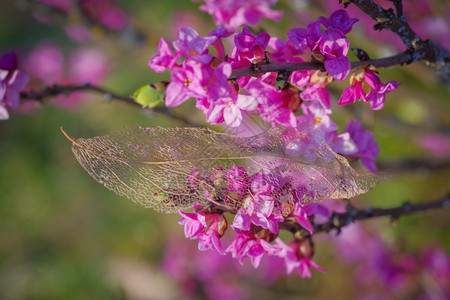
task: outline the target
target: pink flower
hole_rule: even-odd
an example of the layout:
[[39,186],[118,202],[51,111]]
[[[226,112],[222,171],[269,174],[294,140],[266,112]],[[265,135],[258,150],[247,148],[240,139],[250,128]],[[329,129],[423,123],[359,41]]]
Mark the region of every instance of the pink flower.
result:
[[256,238],[253,232],[250,231],[238,232],[234,238],[232,243],[227,247],[226,251],[232,254],[233,258],[237,258],[241,265],[246,257],[250,257],[252,265],[256,268],[258,267],[265,253],[272,256],[278,255],[281,250],[280,247],[271,244],[262,239]]
[[300,93],[300,97],[304,100],[311,101],[317,101],[322,104],[324,108],[330,108],[331,104],[330,95],[323,82],[319,82],[319,83],[310,84],[307,88]]
[[233,67],[242,67],[251,65],[255,60],[265,58],[265,50],[269,42],[270,38],[269,34],[265,32],[261,32],[256,38],[245,26],[241,33],[236,34],[234,38],[234,42],[236,47],[234,51],[232,56],[239,64],[233,64]]
[[323,272],[327,271],[311,260],[313,254],[313,250],[309,240],[297,241],[293,241],[288,245],[284,243],[281,239],[277,238],[275,241],[278,246],[282,249],[278,256],[284,259],[286,266],[287,270],[287,274],[291,274],[296,268],[302,278],[310,278],[311,276],[310,268],[312,267],[319,271]]
[[315,215],[321,215],[325,217],[329,217],[330,215],[330,211],[324,206],[320,205],[316,203],[305,205],[303,205],[299,202],[297,202],[292,213],[295,217],[298,223],[312,234],[313,234],[313,227],[310,221],[309,222],[309,217]]
[[232,69],[230,63],[223,62],[213,70],[210,66],[203,65],[203,86],[205,86],[207,90],[208,101],[214,102],[219,100],[222,98],[228,98],[233,92],[228,81],[229,76],[231,75]]
[[366,168],[372,172],[377,172],[377,169],[375,165],[375,160],[378,155],[380,151],[378,145],[374,140],[374,136],[372,132],[363,129],[361,123],[355,120],[348,123],[344,131],[349,133],[351,138],[357,145],[358,151],[351,155],[360,158],[363,164]]
[[270,51],[271,61],[276,62],[302,62],[303,60],[299,57],[295,56],[303,53],[304,52],[297,47],[289,40],[285,42],[279,38],[271,37],[268,46],[276,51]]
[[341,9],[335,11],[331,14],[329,18],[323,17],[319,17],[320,22],[327,28],[335,28],[340,30],[345,34],[349,33],[351,31],[353,24],[357,22],[359,20],[356,18],[350,18],[346,11]]
[[224,97],[215,103],[211,104],[211,105],[206,113],[207,118],[207,122],[211,124],[218,124],[224,122],[228,125],[232,127],[238,127],[241,123],[243,117],[242,114],[242,110],[247,111],[254,111],[258,104],[253,96],[238,94],[232,94],[228,97]]
[[201,65],[193,61],[187,60],[183,62],[182,66],[173,69],[171,75],[171,81],[166,90],[165,98],[166,106],[171,107],[177,106],[181,104],[187,100],[192,97],[202,97],[206,96],[206,92],[202,85],[202,70]]
[[179,30],[178,35],[178,39],[173,42],[173,45],[177,52],[177,53],[184,55],[186,58],[194,60],[203,64],[207,64],[212,60],[212,55],[208,54],[208,47],[218,38],[215,36],[209,36],[203,38],[199,37],[198,33],[192,28],[187,27]]
[[208,36],[215,36],[216,38],[212,45],[216,50],[216,57],[222,60],[226,60],[226,54],[224,46],[221,38],[225,38],[231,35],[233,32],[229,31],[224,27],[220,26],[214,30],[209,33]]
[[317,42],[321,36],[321,32],[320,21],[318,20],[307,25],[307,29],[301,28],[295,28],[288,31],[287,35],[289,40],[297,47],[302,50],[306,49],[308,47],[313,51],[315,51],[317,47]]
[[51,43],[43,42],[33,49],[33,50],[28,57],[24,65],[25,65],[26,71],[33,77],[35,77],[41,80],[47,85],[53,84],[61,81],[65,78],[64,69],[64,56],[60,48],[55,45]]
[[108,62],[104,55],[97,50],[90,48],[83,48],[78,50],[72,54],[69,60],[69,77],[71,82],[78,84],[82,84],[87,82],[93,84],[97,84],[101,82],[105,76],[107,72]]
[[[220,238],[223,234],[224,226],[226,223],[223,216],[218,214],[205,214],[201,212],[189,213],[185,213],[179,210],[179,214],[183,217],[178,223],[185,226],[185,237],[192,239],[199,239],[199,243],[198,246],[199,250],[203,251],[215,249],[219,254],[224,254],[223,250],[221,245]],[[209,222],[209,225],[206,223]]]
[[332,112],[330,108],[324,108],[320,102],[315,101],[311,102],[302,103],[301,107],[304,115],[297,117],[300,124],[308,124],[308,126],[312,126],[317,129],[322,133],[326,141],[335,152],[345,155],[353,154],[357,152],[357,147],[354,141],[350,138],[350,134],[346,132],[339,134],[336,132],[339,127],[331,120],[330,116]]
[[372,89],[366,96],[367,100],[370,104],[371,110],[379,110],[383,108],[385,103],[385,93],[393,91],[401,84],[394,81],[390,81],[385,84],[382,83],[378,76],[373,73],[366,72],[365,76],[365,80]]
[[210,14],[213,18],[216,24],[225,26],[230,31],[234,31],[242,25],[254,25],[260,22],[261,17],[279,21],[283,17],[283,12],[272,10],[271,8],[278,0],[205,0],[205,4],[201,5],[200,9]]
[[344,105],[352,103],[359,99],[370,103],[371,109],[378,110],[384,107],[385,99],[385,95],[387,92],[394,91],[401,84],[394,81],[390,81],[384,85],[378,77],[378,72],[374,66],[370,66],[363,69],[359,69],[354,72],[350,78],[350,83],[351,85],[345,88],[337,104],[340,105]]
[[324,63],[325,68],[331,76],[332,76],[337,80],[342,80],[349,74],[351,67],[349,59],[346,57],[349,47],[349,41],[346,39],[344,34],[340,30],[330,27],[323,33],[317,43],[322,54],[325,55],[326,59]]
[[167,69],[172,70],[175,64],[178,57],[173,55],[173,53],[170,47],[170,46],[164,38],[161,38],[158,47],[158,54],[152,57],[149,62],[148,66],[154,71],[159,73],[163,72]]
[[193,239],[198,238],[199,234],[203,231],[203,229],[207,228],[206,218],[205,215],[198,213],[186,213],[182,211],[179,211],[179,214],[183,217],[179,222],[180,225],[184,225],[185,234],[186,238],[188,238]]

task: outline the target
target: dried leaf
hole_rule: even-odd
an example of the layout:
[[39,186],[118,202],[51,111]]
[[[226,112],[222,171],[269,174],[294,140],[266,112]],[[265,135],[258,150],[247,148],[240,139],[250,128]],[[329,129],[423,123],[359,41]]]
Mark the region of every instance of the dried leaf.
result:
[[[93,178],[111,190],[147,207],[151,207],[160,212],[170,213],[197,204],[205,205],[211,202],[237,210],[243,202],[231,197],[223,198],[223,182],[213,182],[205,180],[194,188],[187,182],[193,178],[192,172],[197,170],[201,178],[208,178],[221,167],[225,170],[234,165],[241,165],[252,175],[257,173],[266,174],[282,174],[283,178],[287,178],[296,191],[302,191],[300,200],[306,203],[331,198],[350,198],[368,191],[380,181],[379,177],[369,173],[359,173],[350,166],[345,158],[333,152],[325,142],[310,132],[294,129],[274,128],[260,135],[245,138],[216,132],[202,128],[167,128],[155,127],[145,128],[138,127],[123,129],[105,136],[85,139],[73,139],[62,129],[67,138],[73,142],[72,149],[78,161]],[[292,192],[292,188],[288,194],[285,190],[276,193],[279,200]]]

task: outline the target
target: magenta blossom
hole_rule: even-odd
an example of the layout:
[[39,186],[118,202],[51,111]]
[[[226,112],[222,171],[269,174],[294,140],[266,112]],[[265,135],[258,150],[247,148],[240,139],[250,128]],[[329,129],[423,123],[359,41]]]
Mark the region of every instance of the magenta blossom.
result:
[[357,145],[358,151],[351,155],[360,158],[363,164],[366,168],[372,172],[377,172],[377,169],[375,165],[375,160],[379,153],[380,152],[378,144],[374,141],[374,137],[373,133],[368,130],[364,130],[360,122],[353,120],[348,123],[344,131],[349,133],[351,138]]
[[[243,25],[255,25],[259,23],[261,18],[266,18],[278,21],[282,18],[284,12],[272,10],[271,7],[274,6],[277,0],[204,0],[205,4],[201,5],[200,9],[208,13],[213,17],[214,21],[217,25],[222,25],[230,31],[234,31]],[[198,0],[194,0],[196,3]]]
[[9,115],[5,107],[10,107],[14,109],[18,108],[20,104],[20,91],[25,88],[29,81],[29,76],[17,70],[18,64],[16,55],[12,52],[6,54],[0,58],[0,120],[4,120],[9,118]]
[[177,58],[173,53],[167,41],[163,38],[161,38],[158,47],[158,54],[152,57],[148,65],[153,71],[158,72],[158,73],[163,72],[167,69],[172,70],[176,62]]
[[171,81],[166,90],[165,98],[166,106],[171,107],[177,106],[181,104],[187,100],[192,97],[202,97],[206,96],[206,92],[202,85],[203,75],[202,69],[200,64],[194,61],[189,61],[187,60],[183,62],[182,66],[173,69],[171,75]]
[[303,53],[304,52],[294,45],[290,40],[286,41],[286,42],[280,39],[275,37],[271,37],[268,46],[276,51],[270,51],[271,61],[276,62],[302,62],[303,60],[299,57],[295,56]]
[[[226,223],[223,216],[218,214],[207,214],[200,212],[190,213],[186,213],[179,210],[179,214],[183,217],[178,223],[185,226],[185,237],[192,239],[199,239],[198,249],[202,251],[211,250],[215,249],[219,254],[224,254],[224,252],[221,245],[220,238],[223,234],[223,228]],[[206,223],[209,222],[209,225]]]
[[262,32],[255,37],[245,26],[241,33],[235,34],[234,40],[236,47],[233,52],[232,57],[237,61],[233,65],[234,68],[239,67],[249,66],[256,60],[265,58],[265,50],[270,40],[269,34],[265,32]]
[[384,107],[385,101],[385,95],[387,92],[394,91],[401,84],[394,81],[390,81],[384,85],[378,77],[378,72],[375,67],[369,66],[365,68],[361,68],[354,72],[350,78],[350,83],[351,85],[345,88],[337,104],[340,105],[344,105],[352,103],[359,99],[370,103],[371,110],[378,110]]
[[309,47],[312,51],[315,51],[317,47],[317,42],[321,36],[321,32],[320,21],[318,20],[307,25],[307,29],[301,28],[294,28],[288,31],[287,35],[289,40],[297,47],[302,50],[303,50]]
[[231,94],[230,96],[221,98],[220,100],[215,103],[211,104],[211,105],[206,113],[208,123],[213,124],[218,124],[224,122],[228,125],[232,127],[236,127],[240,126],[243,118],[242,111],[254,111],[258,104],[253,96],[238,94]]
[[349,42],[346,38],[344,34],[340,30],[333,28],[328,28],[321,36],[317,43],[319,46],[320,51],[326,58],[324,62],[325,68],[331,76],[332,76],[337,80],[341,81],[349,74],[351,67],[349,59],[346,57],[349,47]]
[[305,205],[300,204],[300,202],[297,202],[292,213],[295,217],[298,223],[312,234],[314,233],[313,227],[309,219],[310,216],[321,215],[325,217],[330,217],[330,212],[326,207],[316,203]]
[[323,135],[326,141],[335,152],[345,155],[349,155],[357,152],[357,148],[355,142],[350,138],[350,134],[346,132],[339,134],[336,132],[339,127],[331,120],[330,116],[332,112],[331,109],[325,108],[322,106],[320,102],[314,101],[302,103],[301,107],[304,115],[297,117],[299,124],[304,124],[307,126],[311,126],[316,129]]
[[278,246],[282,249],[278,256],[284,259],[286,266],[288,275],[297,269],[299,273],[302,278],[310,278],[311,276],[310,268],[312,267],[319,271],[323,272],[327,271],[316,264],[316,263],[311,260],[313,254],[313,250],[309,240],[297,241],[293,241],[288,245],[284,243],[281,239],[277,238],[275,241]]
[[339,9],[332,13],[329,18],[323,17],[319,17],[320,22],[327,28],[335,28],[340,30],[345,34],[349,33],[351,31],[353,24],[357,22],[359,20],[356,18],[350,18],[346,11],[341,9]]
[[203,38],[199,36],[197,32],[191,28],[187,27],[179,30],[178,35],[178,39],[173,42],[173,45],[177,52],[189,59],[191,59],[203,64],[207,64],[211,61],[212,57],[208,52],[208,47],[218,38],[215,36],[208,36]]
[[262,239],[256,238],[252,231],[244,231],[240,232],[237,232],[234,238],[232,243],[227,247],[226,251],[232,254],[233,258],[237,258],[242,265],[245,257],[250,257],[252,265],[256,268],[258,267],[265,253],[271,256],[278,255],[281,250],[281,248],[275,245],[269,243]]

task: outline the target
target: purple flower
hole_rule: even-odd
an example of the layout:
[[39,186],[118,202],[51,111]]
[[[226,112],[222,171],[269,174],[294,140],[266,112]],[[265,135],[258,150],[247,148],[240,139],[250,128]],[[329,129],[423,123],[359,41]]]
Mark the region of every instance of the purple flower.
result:
[[245,88],[251,95],[257,99],[258,103],[258,110],[262,119],[267,122],[270,122],[274,126],[281,124],[287,127],[297,127],[297,122],[294,113],[290,106],[294,101],[299,101],[297,93],[287,90],[276,91],[275,87],[271,83],[274,79],[274,74],[269,73],[259,78],[251,78]]
[[340,105],[344,105],[352,103],[359,99],[370,103],[371,110],[378,110],[384,107],[385,99],[385,95],[387,92],[394,91],[401,84],[394,81],[390,81],[385,84],[382,83],[377,74],[378,73],[375,67],[369,65],[369,67],[355,71],[350,78],[350,83],[351,85],[345,88],[337,104]]
[[191,28],[187,27],[179,30],[178,35],[178,39],[172,43],[177,52],[185,56],[186,58],[194,60],[203,64],[207,64],[212,60],[212,55],[208,54],[208,47],[218,38],[215,36],[210,36],[201,38],[196,31]]
[[339,9],[332,13],[329,18],[323,17],[319,17],[320,22],[327,28],[335,28],[340,30],[345,34],[349,33],[351,31],[353,24],[357,22],[359,20],[356,18],[350,18],[346,11],[341,9]]
[[271,8],[278,0],[205,0],[205,4],[201,5],[200,9],[210,14],[213,18],[216,24],[225,26],[230,31],[234,31],[242,25],[254,25],[260,22],[261,17],[279,21],[283,17],[283,12],[272,10]]
[[303,53],[304,52],[297,47],[289,40],[286,42],[278,38],[272,37],[271,36],[268,46],[276,51],[270,51],[271,61],[276,62],[302,62],[303,60],[299,57],[295,56]]
[[222,39],[223,38],[230,36],[233,32],[229,31],[224,27],[220,26],[214,30],[209,33],[208,36],[215,36],[216,38],[212,45],[216,50],[216,57],[222,60],[226,60],[226,54]]
[[317,43],[319,46],[320,51],[326,58],[324,65],[329,74],[339,81],[343,80],[349,73],[351,68],[350,60],[346,57],[349,47],[349,42],[346,38],[344,34],[338,29],[336,29],[331,27],[324,31]]
[[233,192],[238,194],[239,195],[244,193],[248,190],[248,186],[249,178],[247,171],[242,166],[236,165],[232,165],[230,169],[229,170],[225,170],[225,174],[227,182],[227,186],[228,192]]
[[29,81],[28,75],[24,74],[17,69],[18,64],[17,59],[15,53],[11,52],[6,54],[0,58],[0,120],[4,120],[9,118],[9,115],[5,107],[10,107],[14,109],[18,108],[20,104],[20,91],[25,88]]
[[[178,223],[185,226],[185,237],[192,239],[199,239],[199,243],[198,246],[201,251],[211,250],[215,249],[219,254],[224,254],[224,252],[221,245],[220,238],[223,234],[226,227],[226,220],[221,214],[205,214],[201,212],[189,213],[185,213],[179,210],[179,214],[183,217]],[[194,205],[194,209],[199,207]],[[207,222],[210,222],[208,226]]]
[[287,270],[287,274],[291,274],[296,268],[302,278],[310,278],[311,276],[310,268],[312,267],[319,271],[323,272],[327,271],[311,260],[313,254],[313,250],[309,240],[297,241],[292,241],[288,246],[281,240],[278,237],[275,241],[278,246],[282,249],[278,256],[284,259],[286,266]]
[[311,84],[304,90],[300,93],[300,97],[304,100],[311,101],[317,101],[322,104],[324,108],[330,108],[331,104],[330,95],[328,91],[325,87],[324,83],[320,82],[319,83]]
[[363,129],[361,123],[355,120],[348,123],[344,131],[349,133],[351,138],[357,145],[358,151],[351,155],[360,158],[363,164],[366,168],[372,172],[377,172],[377,169],[375,165],[375,160],[378,155],[380,151],[378,145],[374,140],[374,136],[372,132]]
[[265,253],[272,256],[278,255],[281,250],[280,247],[271,244],[262,239],[256,238],[253,232],[249,231],[242,232],[238,232],[234,238],[232,243],[227,247],[226,251],[232,254],[233,258],[237,258],[241,265],[246,257],[250,257],[252,265],[256,268],[258,267]]
[[254,60],[261,59],[265,58],[265,50],[270,40],[269,34],[265,32],[262,32],[256,37],[250,33],[250,32],[245,26],[241,33],[236,34],[234,38],[234,42],[236,47],[233,53],[232,57],[236,59],[240,63],[239,67],[251,65]]
[[378,76],[373,73],[367,72],[364,77],[366,82],[372,89],[366,96],[367,100],[370,104],[371,110],[379,110],[383,108],[385,103],[385,93],[393,91],[401,84],[394,81],[390,81],[385,84],[382,83]]
[[180,225],[184,225],[186,239],[187,238],[193,239],[198,238],[199,234],[207,227],[206,219],[205,215],[198,213],[186,213],[180,210],[179,214],[183,217],[179,222]]
[[320,21],[318,20],[307,25],[307,29],[301,28],[295,28],[288,31],[287,35],[289,40],[297,47],[302,50],[306,49],[308,47],[313,51],[315,51],[317,47],[317,42],[321,36],[321,32]]
[[356,144],[350,137],[349,133],[345,132],[340,134],[336,133],[338,126],[331,120],[330,116],[332,112],[331,109],[324,108],[318,101],[312,101],[314,102],[303,103],[301,107],[304,115],[298,117],[299,123],[311,125],[322,133],[326,141],[335,152],[345,155],[354,154],[357,150]]
[[164,38],[161,38],[158,47],[158,54],[151,58],[148,65],[153,71],[158,72],[158,73],[163,72],[167,69],[172,70],[175,64],[178,57],[173,55],[173,53],[170,47],[170,46]]
[[275,206],[279,204],[271,194],[275,194],[277,188],[279,188],[280,180],[276,174],[260,174],[258,173],[253,175],[250,179],[251,194],[243,201],[244,203],[235,216],[232,225],[233,228],[247,231],[251,228],[252,224],[267,229],[274,234],[278,233],[278,223],[284,221],[284,217],[274,211]]
[[211,250],[216,250],[219,254],[226,255],[220,241],[220,238],[217,227],[223,216],[219,215],[214,215],[208,229],[200,233],[199,238],[198,250],[202,251]]
[[202,97],[206,96],[206,92],[202,85],[203,78],[202,65],[193,61],[187,60],[183,62],[182,66],[173,69],[171,75],[171,81],[167,88],[166,92],[165,97],[166,106],[170,107],[177,106],[181,104],[187,100],[192,97]]
[[47,85],[56,84],[54,83],[61,82],[66,77],[64,73],[64,56],[60,48],[53,44],[48,42],[44,42],[36,46],[30,54],[24,63],[24,67],[26,71],[31,77],[40,79]]
[[207,116],[207,122],[211,124],[218,124],[224,122],[228,125],[232,127],[237,127],[241,124],[242,118],[242,110],[249,111],[255,110],[258,104],[253,96],[238,94],[232,94],[228,97],[221,98],[218,102],[211,104],[206,114]]
[[231,64],[223,62],[214,69],[209,66],[204,65],[203,68],[202,81],[203,81],[202,85],[206,87],[208,96],[208,101],[215,101],[221,99],[219,98],[228,97],[232,92],[228,79],[232,71]]

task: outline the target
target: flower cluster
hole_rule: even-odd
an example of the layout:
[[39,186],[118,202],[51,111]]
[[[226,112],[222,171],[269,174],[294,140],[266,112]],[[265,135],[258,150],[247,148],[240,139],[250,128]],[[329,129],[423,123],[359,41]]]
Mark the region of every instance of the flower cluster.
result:
[[[350,46],[345,36],[352,28],[357,19],[349,17],[345,10],[336,10],[329,18],[320,17],[305,28],[295,28],[289,31],[287,41],[271,36],[264,31],[255,36],[245,27],[234,35],[234,48],[229,56],[226,53],[223,40],[233,34],[224,27],[217,28],[204,37],[200,37],[196,31],[190,28],[181,28],[177,39],[172,43],[174,51],[166,40],[162,38],[159,43],[158,52],[149,62],[149,67],[156,72],[171,71],[171,79],[165,94],[165,104],[169,107],[177,106],[194,97],[197,102],[196,107],[202,110],[206,116],[206,121],[211,124],[224,123],[231,127],[240,127],[245,113],[258,113],[261,118],[273,126],[282,125],[286,127],[311,126],[318,128],[332,148],[338,153],[363,158],[363,163],[371,172],[376,172],[374,161],[379,151],[372,135],[359,128],[350,135],[351,123],[343,133],[337,133],[338,127],[330,118],[331,112],[331,98],[326,86],[335,80],[343,80],[350,72],[350,62],[346,55]],[[360,99],[370,104],[371,109],[378,110],[384,106],[385,94],[396,89],[398,83],[391,81],[384,85],[378,77],[376,69],[370,64],[356,70],[350,77],[351,86],[345,89],[338,103],[340,105],[348,104]],[[243,76],[233,80],[229,80],[233,70],[244,68],[258,69],[261,65],[273,63],[291,63],[306,62],[309,55],[309,60],[324,66],[319,70],[302,70],[285,73],[270,72],[257,76]],[[356,140],[363,137],[364,142]]]
[[[329,212],[326,207],[316,203],[306,205],[302,200],[307,192],[304,187],[294,185],[294,180],[282,172],[258,173],[251,175],[242,166],[233,165],[225,171],[220,167],[207,178],[200,176],[198,170],[194,170],[189,177],[189,188],[198,189],[203,185],[213,186],[216,196],[220,194],[221,199],[210,199],[211,203],[221,201],[224,206],[234,210],[234,219],[229,226],[222,211],[209,211],[198,205],[194,206],[194,213],[179,212],[182,217],[180,224],[185,226],[185,237],[192,239],[199,239],[199,250],[215,250],[221,254],[229,253],[241,263],[248,257],[255,268],[259,266],[264,256],[284,258],[288,274],[297,269],[301,277],[311,277],[310,266],[322,271],[312,260],[313,252],[311,241],[303,238],[295,240],[289,244],[285,244],[281,239],[277,238],[280,224],[289,219],[295,219],[306,231],[313,232],[309,217],[315,214],[329,216]],[[228,247],[224,250],[220,241],[228,227],[235,233],[234,238]],[[214,197],[208,190],[204,190],[205,194]],[[309,247],[309,251],[304,250]]]
[[[350,62],[346,55],[349,49],[349,42],[344,35],[350,32],[354,23],[358,21],[356,18],[350,18],[345,10],[338,10],[330,15],[330,18],[321,17],[317,20],[309,24],[306,29],[302,28],[297,28],[291,29],[288,33],[288,39],[301,50],[309,48],[313,52],[316,59],[324,63],[324,67],[331,76],[337,80],[342,80],[350,73]],[[320,26],[323,25],[326,29],[323,33]]]
[[20,91],[25,88],[25,87],[29,81],[29,77],[25,74],[18,70],[18,64],[16,55],[12,52],[10,52],[1,57],[0,58],[0,120],[4,120],[9,118],[7,107],[14,109],[18,108],[20,104]]

